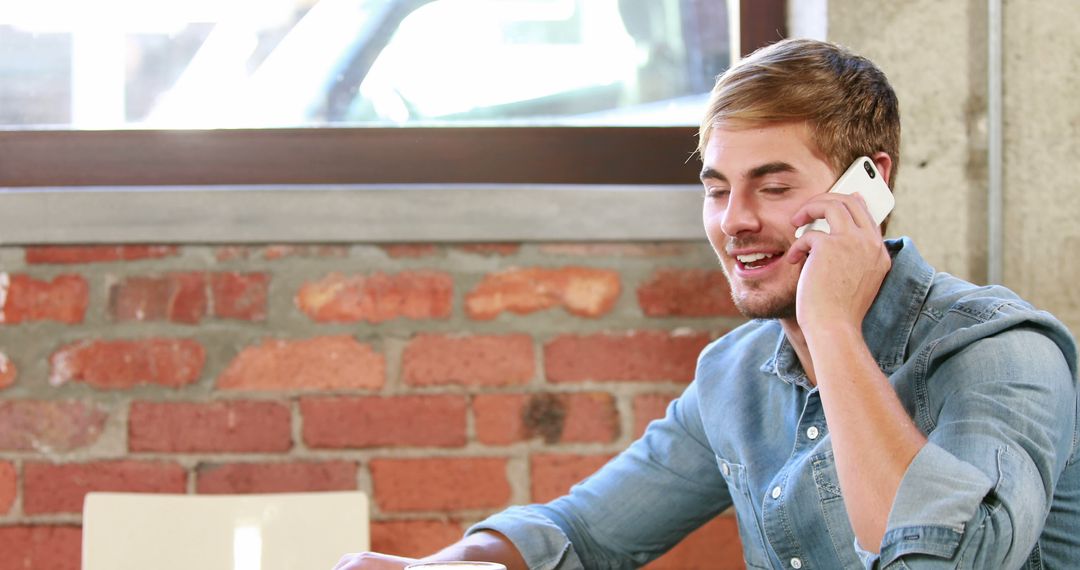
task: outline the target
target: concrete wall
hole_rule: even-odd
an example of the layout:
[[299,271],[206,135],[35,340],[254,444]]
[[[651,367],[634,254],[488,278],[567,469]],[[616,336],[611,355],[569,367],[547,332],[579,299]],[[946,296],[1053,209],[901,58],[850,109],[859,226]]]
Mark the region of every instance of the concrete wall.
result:
[[1051,310],[1068,323],[1075,334],[1080,333],[1080,263],[1075,256],[1080,248],[1080,185],[1075,168],[1080,160],[1080,37],[1075,33],[1080,21],[1080,6],[1073,0],[1044,0],[1028,2],[1007,2],[1004,14],[1005,53],[1005,137],[1004,142],[1006,207],[1005,274],[1007,282],[1035,303]]
[[[986,138],[987,2],[983,0],[919,0],[906,2],[831,0],[828,5],[828,37],[869,57],[883,68],[899,93],[903,124],[902,164],[897,191],[898,205],[889,234],[913,236],[925,256],[940,269],[977,282],[986,282],[986,193],[987,183]],[[1075,333],[1080,332],[1080,293],[1073,284],[1080,280],[1080,265],[1072,254],[1080,244],[1078,184],[1070,166],[1080,162],[1080,101],[1080,37],[1075,34],[1080,18],[1075,0],[1016,0],[1004,2],[1004,170],[1005,215],[1004,282],[1027,299],[1063,319]]]

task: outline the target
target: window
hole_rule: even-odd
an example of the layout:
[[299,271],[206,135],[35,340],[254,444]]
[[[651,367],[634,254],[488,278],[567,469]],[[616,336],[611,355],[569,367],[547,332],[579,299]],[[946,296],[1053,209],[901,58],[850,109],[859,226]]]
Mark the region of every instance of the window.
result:
[[[704,94],[729,51],[724,0],[232,0],[145,2],[51,0],[8,2],[0,23],[0,65],[7,80],[1,87],[0,186],[419,183],[584,183],[644,184],[693,182],[696,168],[688,163]],[[742,50],[780,38],[783,32],[783,1],[742,1]],[[486,71],[450,71],[443,68],[458,58],[487,62]],[[319,20],[351,31],[303,34],[303,24]],[[305,62],[319,41],[337,46],[329,60]],[[468,20],[484,22],[486,32],[468,32],[463,27]],[[425,71],[406,71],[410,62],[430,65]],[[284,102],[269,104],[271,93],[285,94]],[[211,39],[219,39],[233,48],[206,46]],[[241,71],[225,79],[219,67]],[[570,62],[583,62],[583,71],[570,71]],[[221,31],[233,23],[247,32]],[[205,128],[171,130],[182,125]]]
[[[732,50],[722,36],[734,28],[742,53],[783,36],[783,0],[236,0],[139,1],[0,0],[0,73],[12,80],[0,84],[0,183],[0,243],[396,241],[698,239],[696,125],[704,93]],[[370,18],[322,17],[333,33],[293,35],[316,11],[347,8]],[[307,58],[323,40],[336,46],[333,65]],[[488,63],[487,71],[443,70],[457,59]],[[470,37],[463,14],[487,23],[486,37]],[[206,46],[214,37],[245,48],[240,57],[223,47]],[[407,71],[409,61],[438,64],[425,71]],[[565,71],[579,59],[589,73]],[[231,22],[248,32],[219,31]],[[356,22],[375,22],[358,33]],[[737,26],[725,25],[727,8]],[[288,96],[271,104],[275,93]]]
[[510,125],[692,125],[716,75],[731,61],[726,3],[671,0],[224,0],[214,1],[43,0],[12,5],[0,15],[1,67],[11,80],[0,85],[0,95],[7,103],[0,111],[0,126],[95,129],[287,128],[340,125],[382,126],[487,124]]

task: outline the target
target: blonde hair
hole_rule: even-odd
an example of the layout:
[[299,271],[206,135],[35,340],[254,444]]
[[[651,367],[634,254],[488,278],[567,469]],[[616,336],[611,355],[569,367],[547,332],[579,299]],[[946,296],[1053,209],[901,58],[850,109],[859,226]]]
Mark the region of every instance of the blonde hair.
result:
[[857,157],[883,151],[892,157],[891,187],[894,183],[899,162],[900,123],[897,97],[882,71],[867,59],[835,44],[807,39],[788,39],[757,50],[721,75],[714,86],[704,118],[700,126],[698,152],[702,155],[712,129],[720,125],[736,128],[781,122],[806,121],[818,148],[829,160],[838,175]]

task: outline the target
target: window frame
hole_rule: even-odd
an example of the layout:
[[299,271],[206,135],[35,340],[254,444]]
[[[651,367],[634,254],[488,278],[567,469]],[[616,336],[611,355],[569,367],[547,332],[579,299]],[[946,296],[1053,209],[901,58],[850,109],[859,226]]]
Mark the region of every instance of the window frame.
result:
[[58,131],[0,131],[0,187],[143,186],[268,184],[399,184],[418,183],[659,184],[695,182],[698,170],[691,159],[696,146],[695,127],[554,127],[336,128],[192,130]]

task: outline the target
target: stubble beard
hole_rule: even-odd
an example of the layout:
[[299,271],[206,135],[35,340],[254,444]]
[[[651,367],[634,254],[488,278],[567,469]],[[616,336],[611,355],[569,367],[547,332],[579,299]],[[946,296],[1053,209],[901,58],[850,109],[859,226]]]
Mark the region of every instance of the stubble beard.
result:
[[732,299],[737,310],[745,317],[749,319],[794,319],[796,315],[795,291],[782,291],[768,297],[761,295],[740,295],[736,292],[735,287],[731,286]]
[[794,319],[796,315],[796,300],[797,284],[769,295],[760,283],[744,282],[739,287],[728,271],[727,267],[721,259],[720,266],[728,282],[732,300],[737,310],[745,317],[749,319]]

